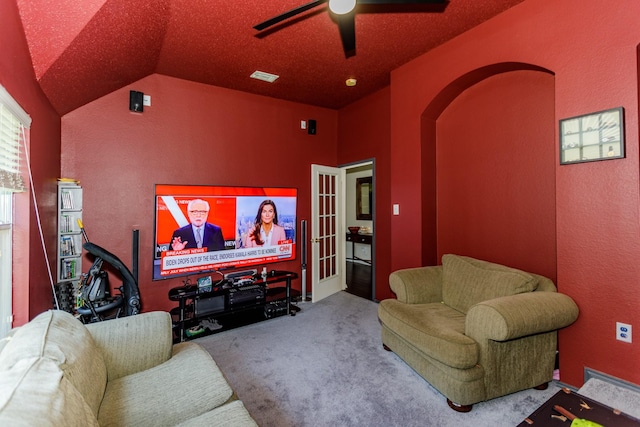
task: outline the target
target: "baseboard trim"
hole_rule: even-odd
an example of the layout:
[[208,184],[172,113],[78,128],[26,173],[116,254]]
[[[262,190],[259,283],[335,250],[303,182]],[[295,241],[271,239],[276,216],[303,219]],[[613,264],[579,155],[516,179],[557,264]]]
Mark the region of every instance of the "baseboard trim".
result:
[[589,379],[598,379],[609,383],[619,387],[633,391],[640,394],[640,386],[622,379],[614,377],[605,373],[591,369],[592,368],[584,367],[584,380],[585,384]]

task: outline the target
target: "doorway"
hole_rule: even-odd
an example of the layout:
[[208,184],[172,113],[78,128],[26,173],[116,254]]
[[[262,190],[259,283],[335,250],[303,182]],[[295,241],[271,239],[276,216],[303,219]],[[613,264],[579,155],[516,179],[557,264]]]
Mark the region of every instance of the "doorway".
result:
[[346,286],[345,291],[369,300],[375,300],[375,233],[374,222],[375,216],[374,201],[375,195],[374,160],[366,160],[353,164],[345,165],[341,167],[345,172],[345,222],[346,238],[344,254],[346,263],[345,272]]
[[[311,301],[316,302],[340,290],[345,290],[370,300],[375,300],[375,236],[374,232],[375,210],[375,164],[374,160],[365,160],[360,162],[341,166],[337,168],[321,165],[312,165],[311,180],[312,192],[310,254],[312,271],[311,280]],[[352,227],[352,232],[346,227]],[[350,263],[347,267],[347,257]],[[347,185],[347,173],[349,178]]]

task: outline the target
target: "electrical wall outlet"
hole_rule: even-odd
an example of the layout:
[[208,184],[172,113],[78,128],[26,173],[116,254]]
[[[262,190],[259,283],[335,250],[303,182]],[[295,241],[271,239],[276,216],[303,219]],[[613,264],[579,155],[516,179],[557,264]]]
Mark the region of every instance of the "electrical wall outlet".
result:
[[616,339],[625,342],[632,343],[632,325],[619,322],[616,322]]

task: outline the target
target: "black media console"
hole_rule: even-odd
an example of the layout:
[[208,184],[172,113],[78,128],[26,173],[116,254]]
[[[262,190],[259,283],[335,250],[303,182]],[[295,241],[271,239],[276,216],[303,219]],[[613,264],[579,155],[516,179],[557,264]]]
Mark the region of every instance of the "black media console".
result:
[[291,304],[291,282],[298,277],[296,273],[284,271],[270,271],[264,277],[259,274],[240,276],[227,275],[224,279],[209,286],[187,285],[171,289],[169,293],[169,299],[178,302],[178,307],[171,310],[173,322],[174,342],[180,342],[229,329],[288,314],[293,315],[301,309]]

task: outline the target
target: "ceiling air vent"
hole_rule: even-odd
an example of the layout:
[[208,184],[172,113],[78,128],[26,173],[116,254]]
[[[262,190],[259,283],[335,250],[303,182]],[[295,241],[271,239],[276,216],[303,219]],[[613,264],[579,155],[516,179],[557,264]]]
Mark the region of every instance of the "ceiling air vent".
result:
[[269,73],[260,71],[255,71],[249,76],[252,78],[265,81],[271,83],[273,83],[277,78],[278,80],[279,76],[274,74]]

